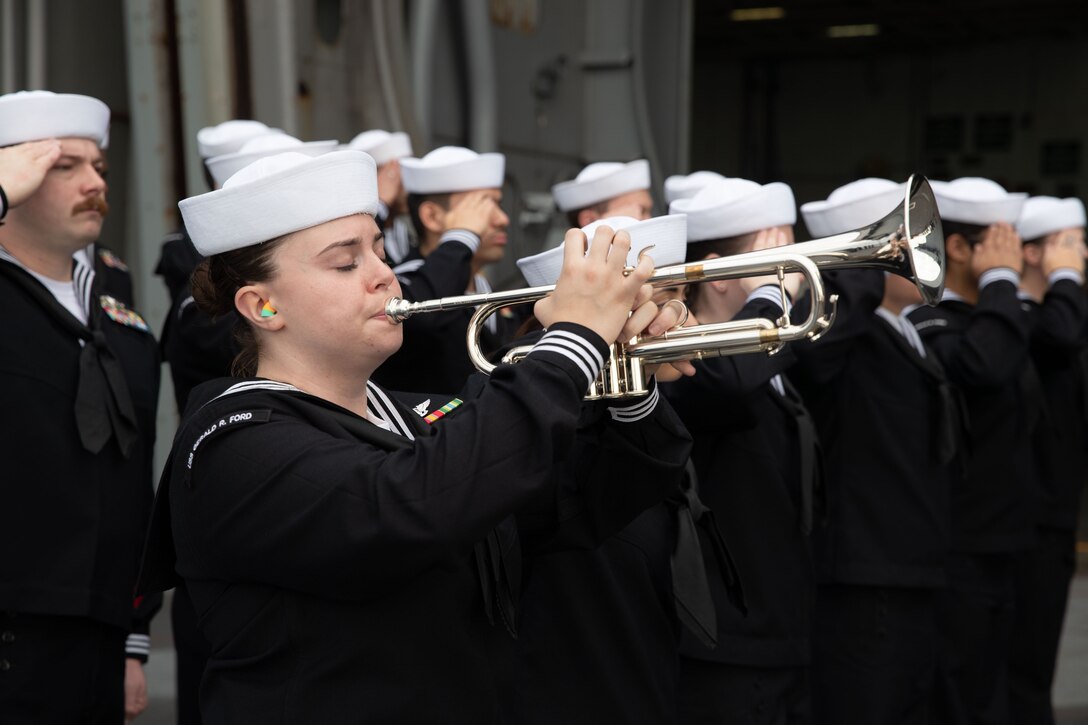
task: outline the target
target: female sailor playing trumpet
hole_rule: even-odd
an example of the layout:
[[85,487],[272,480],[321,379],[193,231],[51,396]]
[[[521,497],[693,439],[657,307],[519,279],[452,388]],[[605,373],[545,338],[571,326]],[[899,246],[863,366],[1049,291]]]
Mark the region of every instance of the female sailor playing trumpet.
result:
[[223,189],[185,200],[180,206],[195,245],[208,258],[194,276],[194,298],[210,312],[239,311],[244,346],[233,377],[195,388],[161,481],[144,563],[142,588],[157,591],[184,578],[213,651],[200,691],[205,723],[408,722],[484,723],[497,721],[497,679],[506,668],[496,639],[515,629],[520,542],[525,536],[544,546],[549,536],[592,543],[610,535],[674,488],[691,447],[686,432],[664,402],[636,423],[602,420],[579,426],[584,394],[603,366],[609,342],[670,328],[680,319],[674,304],[659,311],[650,301],[650,258],[624,273],[630,242],[628,234],[599,229],[587,254],[582,232],[568,232],[562,270],[554,293],[535,306],[547,331],[520,364],[501,366],[457,399],[432,400],[416,410],[368,381],[371,372],[400,346],[402,332],[385,317],[386,301],[400,290],[383,257],[381,234],[373,218],[377,203],[374,162],[360,152],[344,151],[313,158],[290,153],[263,159],[232,176]]

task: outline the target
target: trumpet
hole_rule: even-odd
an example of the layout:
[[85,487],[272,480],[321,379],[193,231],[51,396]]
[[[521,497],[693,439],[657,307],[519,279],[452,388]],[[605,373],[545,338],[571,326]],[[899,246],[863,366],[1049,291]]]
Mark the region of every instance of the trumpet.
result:
[[[765,275],[777,275],[784,313],[777,319],[739,320],[677,328],[655,337],[639,337],[625,343],[614,343],[601,375],[591,387],[586,399],[635,397],[647,393],[645,365],[757,352],[775,354],[788,342],[817,339],[833,324],[838,296],[827,294],[819,271],[852,268],[878,268],[913,280],[926,304],[936,305],[943,289],[945,263],[944,238],[935,198],[927,179],[913,174],[907,183],[903,203],[880,220],[861,228],[799,244],[657,268],[648,281],[654,287]],[[393,298],[386,305],[387,316],[396,324],[416,314],[476,307],[467,331],[468,354],[476,369],[489,374],[496,366],[483,355],[478,341],[486,319],[506,306],[537,301],[554,291],[554,285],[492,293],[459,296],[416,302]],[[784,281],[786,273],[802,273],[812,301],[806,319],[796,325],[791,321]],[[502,363],[515,362],[525,356],[532,347],[516,347],[505,354]]]

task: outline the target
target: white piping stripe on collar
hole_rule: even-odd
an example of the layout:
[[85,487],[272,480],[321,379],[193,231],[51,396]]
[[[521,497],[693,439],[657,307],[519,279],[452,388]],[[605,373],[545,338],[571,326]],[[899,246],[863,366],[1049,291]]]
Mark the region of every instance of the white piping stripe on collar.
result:
[[260,389],[278,391],[283,391],[304,393],[304,391],[292,385],[280,382],[267,380],[252,380],[250,381],[244,381],[233,385],[208,402],[214,401],[229,395],[247,391]]
[[776,392],[782,397],[786,397],[786,394],[782,377],[780,374],[777,374],[771,378],[769,382]]
[[888,309],[882,306],[878,306],[874,312],[886,321],[895,330],[902,335],[921,357],[926,358],[926,353],[924,345],[916,329],[909,319],[902,313],[897,315]]
[[[72,255],[73,262],[72,281],[77,300],[90,321],[91,295],[95,274],[93,262],[95,255],[94,243]],[[11,263],[28,272],[31,272],[24,264],[0,245],[0,258]]]
[[[406,437],[410,440],[414,440],[414,436],[387,396],[372,382],[368,381],[368,393],[367,401],[368,409],[373,409],[382,420],[390,424],[393,431]],[[238,383],[230,387],[214,398],[209,403],[229,395],[256,390],[269,390],[281,392],[293,392],[304,393],[306,392],[292,385],[275,381],[259,380],[252,380]],[[374,397],[368,394],[374,392]]]
[[[378,413],[388,422],[396,427],[397,431],[410,440],[414,440],[415,437],[410,428],[405,422],[393,403],[384,392],[375,384],[371,381],[367,381],[368,390],[374,393],[375,399],[375,407]],[[368,393],[368,406],[371,401],[371,397]]]
[[90,320],[92,286],[95,276],[94,266],[95,252],[94,245],[90,244],[85,251],[85,257],[78,254],[74,256],[75,266],[73,273],[73,280],[78,299],[83,308],[84,312]]

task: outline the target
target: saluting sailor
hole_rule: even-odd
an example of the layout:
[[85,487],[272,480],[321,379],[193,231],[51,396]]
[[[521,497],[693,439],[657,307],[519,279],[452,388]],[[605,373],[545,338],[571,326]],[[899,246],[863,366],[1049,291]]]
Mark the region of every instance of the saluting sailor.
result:
[[48,722],[117,723],[142,711],[147,703],[142,665],[149,653],[148,622],[159,600],[133,601],[135,577],[152,495],[151,472],[159,375],[157,345],[145,321],[131,307],[131,284],[118,259],[95,247],[108,209],[105,159],[110,113],[104,102],[88,96],[34,91],[0,95],[0,148],[0,184],[7,190],[0,229],[0,303],[5,313],[4,334],[0,336],[0,408],[5,421],[0,443],[5,466],[0,494],[0,711],[3,721],[14,725]]
[[946,247],[946,286],[938,307],[918,307],[908,314],[922,338],[943,365],[949,380],[962,394],[969,425],[965,474],[951,490],[952,536],[947,568],[948,584],[938,603],[941,679],[936,690],[934,717],[942,723],[1008,722],[1008,661],[1014,602],[1013,577],[1017,556],[1029,548],[1033,537],[1031,507],[1038,476],[1032,461],[1031,438],[1041,416],[1041,388],[1029,355],[1030,324],[1017,295],[1023,259],[1020,239],[1013,228],[1027,195],[1009,192],[992,180],[967,176],[950,182],[931,181],[942,222]]
[[1018,562],[1015,581],[1016,597],[1010,664],[1010,694],[1013,722],[1052,723],[1054,719],[1051,695],[1059,644],[1071,580],[1075,570],[1077,519],[1088,463],[1088,383],[1085,346],[1085,329],[1088,306],[1083,287],[1085,210],[1081,199],[1038,196],[1027,199],[1015,227],[1023,241],[1024,271],[1021,282],[1021,301],[1027,306],[1031,327],[1031,356],[1039,375],[1046,407],[1033,443],[1039,479],[1035,517],[1035,542]]
[[584,227],[595,221],[606,217],[625,216],[641,220],[649,219],[653,214],[653,200],[650,192],[651,178],[649,162],[643,158],[626,163],[614,162],[599,162],[588,164],[574,179],[554,185],[551,190],[558,209],[566,214],[569,227]]
[[[745,354],[694,362],[696,374],[662,386],[663,395],[672,403],[694,438],[693,461],[700,497],[715,513],[744,583],[747,617],[730,603],[726,581],[711,579],[717,617],[718,645],[712,651],[687,635],[681,649],[679,723],[749,722],[754,723],[804,722],[808,718],[811,609],[814,586],[808,538],[813,522],[818,479],[818,460],[814,429],[804,405],[783,375],[797,360],[791,345],[774,355]],[[688,214],[687,262],[691,262],[792,243],[796,209],[792,190],[784,183],[759,184],[748,180],[732,178],[707,184],[694,197],[674,201],[669,212]],[[689,304],[701,324],[739,319],[778,319],[784,313],[776,276],[713,281],[690,287]],[[799,287],[797,275],[787,275],[787,291],[792,297]]]
[[[408,209],[420,243],[394,270],[406,299],[421,300],[492,291],[489,282],[482,273],[485,267],[501,260],[505,254],[509,218],[502,208],[505,157],[499,153],[478,154],[468,148],[443,146],[420,158],[401,158],[400,165],[404,186],[408,193]],[[465,339],[472,308],[414,317],[405,322],[404,345],[377,371],[374,379],[393,390],[411,391],[458,390],[475,370],[467,354]],[[512,335],[512,323],[499,314],[489,318],[480,338],[485,353],[493,351]]]
[[[951,464],[961,439],[960,415],[940,362],[924,344],[903,311],[922,302],[913,281],[876,269],[831,270],[823,274],[826,293],[839,295],[834,325],[817,342],[793,347],[800,361],[790,372],[814,418],[824,453],[827,508],[826,525],[815,528],[813,539],[818,586],[813,632],[813,720],[817,723],[923,723],[928,721],[937,663],[936,603],[945,582],[945,568],[950,541],[950,496],[957,482]],[[831,236],[871,225],[903,204],[907,185],[868,177],[835,189],[827,199],[800,206],[807,227],[814,238]]]

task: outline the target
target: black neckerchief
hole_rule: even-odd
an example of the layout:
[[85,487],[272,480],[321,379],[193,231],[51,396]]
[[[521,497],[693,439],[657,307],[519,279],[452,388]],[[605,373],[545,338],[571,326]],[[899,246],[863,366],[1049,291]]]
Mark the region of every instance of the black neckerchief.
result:
[[715,606],[712,598],[703,551],[704,540],[714,557],[718,573],[724,583],[729,601],[744,615],[747,611],[740,574],[716,523],[713,512],[702,503],[698,496],[697,474],[689,458],[680,491],[668,499],[666,503],[676,516],[677,523],[676,544],[670,560],[674,600],[679,621],[705,646],[712,649],[717,646],[717,620]]
[[800,470],[799,468],[801,501],[799,526],[803,534],[807,536],[811,533],[817,513],[822,521],[826,512],[823,478],[823,456],[814,421],[804,404],[802,398],[784,374],[781,378],[784,392],[780,395],[768,382],[769,396],[794,419],[798,436]]
[[951,462],[958,448],[966,439],[966,420],[964,416],[965,407],[959,397],[959,393],[947,381],[943,366],[930,348],[922,341],[926,355],[921,355],[900,331],[895,329],[888,321],[879,315],[875,315],[879,320],[878,325],[902,352],[905,358],[918,367],[934,382],[938,397],[939,408],[934,435],[935,451],[938,461],[945,465]]

